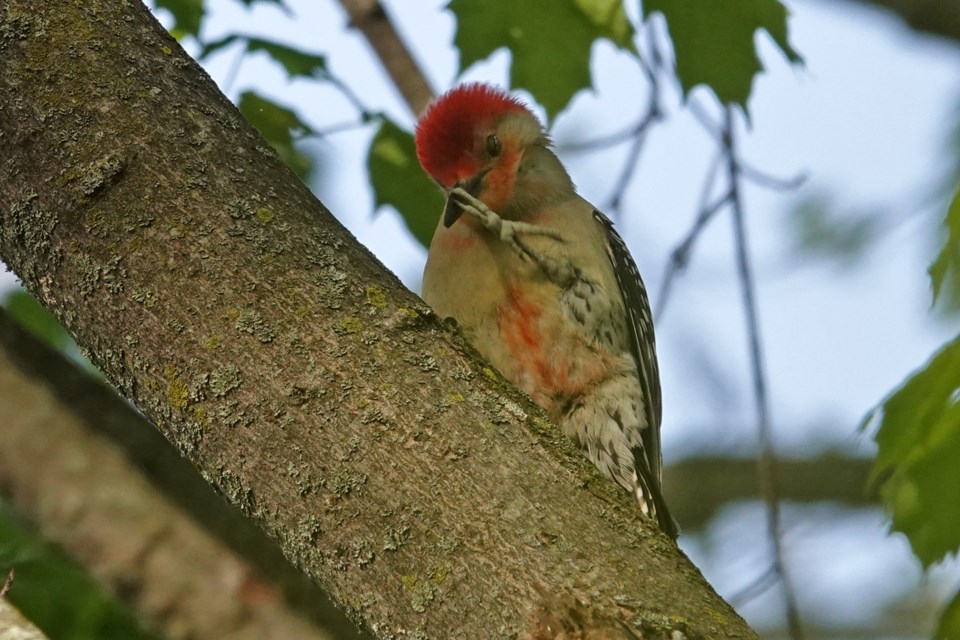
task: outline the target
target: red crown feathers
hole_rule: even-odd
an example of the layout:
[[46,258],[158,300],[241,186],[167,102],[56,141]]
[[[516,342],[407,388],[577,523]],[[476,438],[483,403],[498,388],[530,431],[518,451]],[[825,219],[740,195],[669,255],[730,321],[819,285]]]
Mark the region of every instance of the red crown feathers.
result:
[[500,88],[482,83],[469,83],[454,88],[433,101],[425,110],[416,127],[416,144],[418,158],[424,170],[443,185],[450,186],[458,180],[471,175],[478,169],[472,155],[475,131],[490,124],[493,119],[511,112],[530,111],[523,103]]

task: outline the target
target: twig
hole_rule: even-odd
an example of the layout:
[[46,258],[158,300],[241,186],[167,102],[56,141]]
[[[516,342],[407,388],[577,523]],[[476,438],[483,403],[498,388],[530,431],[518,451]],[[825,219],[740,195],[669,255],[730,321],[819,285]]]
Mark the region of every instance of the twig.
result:
[[362,32],[414,116],[418,115],[434,96],[434,92],[422,70],[401,38],[378,0],[339,0],[341,4],[350,17],[350,25]]
[[773,190],[794,190],[802,186],[808,177],[806,173],[801,173],[792,177],[786,178],[777,177],[762,171],[746,163],[742,159],[738,159],[741,176],[745,179],[759,186]]
[[780,576],[775,566],[771,565],[750,583],[727,598],[728,602],[735,607],[741,607],[764,593],[778,582]]
[[661,89],[658,77],[658,68],[652,65],[659,64],[660,58],[654,43],[651,43],[651,57],[653,64],[647,62],[642,55],[636,56],[649,85],[649,90],[646,108],[644,114],[632,133],[633,137],[633,142],[625,164],[610,198],[607,208],[610,214],[619,213],[623,196],[636,169],[651,126],[663,118],[663,112],[660,105]]
[[647,125],[635,134],[631,148],[608,204],[606,208],[609,213],[619,213],[623,196],[629,184],[638,164],[646,139],[649,125],[660,117],[650,112],[650,118],[646,121]]
[[655,311],[655,320],[659,320],[665,310],[672,288],[674,280],[686,267],[695,242],[713,216],[729,202],[731,195],[729,191],[723,196],[709,204],[708,199],[713,190],[721,162],[722,154],[718,152],[712,160],[704,181],[699,200],[698,213],[693,224],[682,241],[677,245],[671,253],[657,299],[657,303]]
[[304,136],[304,138],[311,137],[322,138],[344,132],[362,128],[371,123],[363,119],[356,121],[349,121],[331,125],[321,129],[312,132]]
[[587,153],[602,150],[620,145],[633,138],[644,133],[654,120],[660,118],[659,113],[656,117],[648,110],[643,114],[638,122],[617,132],[591,140],[564,143],[559,150],[564,154]]
[[743,303],[745,311],[751,361],[751,369],[758,422],[758,435],[760,450],[758,458],[758,473],[761,490],[767,505],[767,525],[773,553],[773,569],[780,577],[783,589],[788,629],[792,640],[801,640],[803,636],[795,595],[785,565],[782,544],[782,527],[776,473],[776,456],[773,445],[764,359],[762,351],[754,281],[748,248],[740,189],[741,168],[736,158],[732,107],[728,106],[725,110],[722,142],[726,158],[727,177],[731,191],[730,207],[733,220],[735,249]]
[[348,85],[332,74],[328,73],[324,75],[324,79],[340,91],[343,96],[360,112],[362,118],[366,120],[371,117],[372,112],[352,90]]
[[635,172],[649,132],[653,125],[663,119],[664,115],[661,106],[661,89],[658,74],[661,58],[654,44],[651,44],[650,62],[641,54],[636,57],[649,86],[646,106],[636,123],[618,132],[598,138],[565,144],[561,150],[565,153],[577,153],[592,152],[610,148],[631,140],[632,144],[609,199],[604,209],[612,216],[619,212],[624,194]]
[[15,576],[15,569],[11,568],[8,573],[7,577],[2,587],[0,587],[0,599],[2,599],[6,596],[10,589],[13,583]]
[[[801,640],[803,636],[796,599],[784,560],[778,486],[775,473],[776,457],[772,440],[770,415],[764,361],[762,351],[754,282],[747,244],[740,181],[747,180],[763,187],[779,190],[797,188],[806,176],[785,180],[768,175],[745,164],[738,158],[734,136],[732,107],[725,108],[722,127],[718,126],[696,101],[691,100],[688,105],[695,118],[720,145],[720,151],[711,163],[703,184],[697,215],[691,228],[670,254],[654,317],[659,319],[664,311],[675,279],[687,266],[694,244],[714,216],[728,205],[734,222],[736,258],[748,333],[754,396],[757,409],[759,449],[757,469],[761,493],[767,506],[767,529],[771,542],[773,558],[771,568],[735,596],[732,600],[752,599],[762,593],[779,579],[783,586],[787,623],[792,640]],[[721,166],[725,167],[728,190],[724,195],[709,203]]]
[[706,227],[708,223],[723,207],[731,202],[732,195],[728,192],[709,205],[703,208],[686,236],[671,253],[662,284],[655,312],[655,319],[659,320],[665,309],[672,290],[672,285],[676,276],[686,269],[695,242]]
[[689,98],[687,102],[687,107],[692,115],[709,134],[720,142],[724,133],[722,129],[711,117],[697,99],[693,98]]
[[651,57],[654,62],[652,66],[640,55],[636,58],[651,88],[646,109],[637,123],[618,132],[592,140],[564,144],[562,150],[566,153],[575,153],[590,152],[617,146],[633,138],[645,137],[647,131],[654,123],[663,119],[663,112],[660,106],[660,87],[656,72],[656,66],[661,58],[655,48],[651,53]]
[[247,47],[239,47],[232,61],[223,85],[223,92],[229,95],[230,92],[237,78],[244,59],[247,53]]

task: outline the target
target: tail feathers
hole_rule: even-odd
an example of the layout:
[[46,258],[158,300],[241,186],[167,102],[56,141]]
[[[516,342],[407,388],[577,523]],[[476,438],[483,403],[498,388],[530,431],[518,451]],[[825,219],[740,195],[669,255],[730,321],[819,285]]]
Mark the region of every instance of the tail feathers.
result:
[[635,487],[634,492],[638,502],[641,512],[646,516],[656,520],[660,528],[674,540],[679,536],[679,526],[670,514],[665,501],[658,487],[652,484],[644,473],[634,471],[634,477]]

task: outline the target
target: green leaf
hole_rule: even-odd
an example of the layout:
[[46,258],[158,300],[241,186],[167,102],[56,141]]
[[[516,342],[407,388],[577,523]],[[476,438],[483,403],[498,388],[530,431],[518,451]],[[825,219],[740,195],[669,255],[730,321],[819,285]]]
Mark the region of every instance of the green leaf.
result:
[[801,57],[788,43],[787,10],[778,0],[737,0],[733,2],[718,0],[643,0],[643,12],[645,19],[655,12],[661,13],[666,20],[674,47],[677,74],[685,93],[702,84],[709,86],[722,104],[739,104],[747,112],[747,103],[754,78],[762,69],[756,50],[754,39],[758,30],[766,30],[787,59],[794,63],[802,62]]
[[934,304],[939,302],[952,309],[960,307],[960,189],[959,187],[948,210],[944,224],[946,228],[947,238],[938,256],[929,268],[933,291]]
[[165,9],[170,12],[174,19],[174,25],[169,31],[178,41],[187,35],[196,37],[199,33],[205,12],[204,0],[156,0],[155,4],[157,8]]
[[276,151],[283,161],[303,179],[306,180],[312,167],[310,158],[296,149],[293,142],[302,136],[314,134],[313,130],[299,118],[295,112],[251,91],[242,93],[238,106],[241,112],[248,121],[255,126]]
[[443,207],[443,197],[437,186],[420,167],[416,154],[414,138],[412,134],[402,129],[388,119],[383,119],[380,128],[374,137],[368,154],[367,163],[375,199],[375,207],[389,205],[395,208],[412,234],[423,246],[428,247]]
[[960,637],[960,591],[954,595],[952,600],[945,608],[942,614],[936,631],[934,635],[934,640],[954,640]]
[[960,335],[930,359],[924,368],[915,373],[874,412],[880,423],[875,438],[879,449],[871,474],[872,482],[880,482],[880,493],[892,517],[893,529],[903,532],[909,540],[915,554],[927,566],[960,548],[960,451]]
[[457,18],[456,45],[460,51],[460,72],[505,46],[512,52],[510,76],[510,86],[529,90],[544,107],[550,119],[565,107],[577,91],[591,86],[589,65],[592,44],[599,39],[607,39],[623,49],[633,50],[633,28],[626,17],[620,0],[451,0],[448,7]]
[[236,34],[230,34],[220,39],[206,43],[202,49],[199,56],[201,60],[226,47],[236,42],[243,42],[247,53],[264,52],[284,68],[290,78],[302,77],[313,78],[324,76],[327,72],[325,56],[310,54],[283,44],[259,38]]

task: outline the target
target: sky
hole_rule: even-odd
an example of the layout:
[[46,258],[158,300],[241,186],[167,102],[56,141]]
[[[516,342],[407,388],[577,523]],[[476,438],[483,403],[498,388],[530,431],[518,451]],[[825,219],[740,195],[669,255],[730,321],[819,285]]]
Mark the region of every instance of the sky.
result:
[[[777,448],[786,455],[801,455],[832,447],[869,454],[871,442],[856,431],[862,416],[956,332],[956,324],[931,316],[927,267],[933,257],[944,201],[930,197],[949,163],[946,144],[960,106],[960,60],[956,45],[916,35],[895,18],[855,2],[791,1],[790,40],[806,61],[803,68],[790,67],[764,34],[756,39],[767,72],[757,79],[750,105],[752,127],[740,131],[741,155],[753,166],[780,177],[808,176],[800,190],[786,192],[747,187],[745,198],[748,234],[757,276],[760,318]],[[749,391],[749,361],[728,216],[719,216],[702,238],[687,272],[678,279],[657,331],[664,397],[664,449],[667,462],[712,449],[747,454],[756,449],[754,409]],[[921,583],[921,573],[903,538],[887,535],[882,514],[876,510],[846,511],[830,505],[787,505],[785,547],[803,611],[835,626],[862,624]],[[617,220],[656,303],[668,257],[693,220],[714,143],[683,105],[676,89],[668,86],[664,100],[671,118],[652,133]],[[345,80],[368,107],[383,111],[408,128],[414,121],[359,33],[348,29],[338,2],[289,2],[295,20],[269,5],[246,11],[233,2],[211,0],[207,40],[232,32],[259,33],[327,56],[332,72]],[[314,190],[338,219],[416,292],[425,255],[389,208],[374,214],[363,160],[373,129],[357,128],[309,143],[321,166]],[[596,46],[592,66],[595,92],[582,92],[552,126],[559,147],[617,131],[637,119],[645,93],[643,77],[630,58],[603,44]],[[769,565],[760,506],[740,503],[727,508],[702,535],[684,536],[683,547],[723,596],[736,593]],[[458,76],[453,19],[439,1],[381,0],[436,90],[445,90],[461,79],[507,83],[509,56],[502,51]],[[317,130],[357,119],[351,104],[333,89],[304,81],[290,83],[264,58],[248,57],[238,68],[235,55],[227,51],[204,65],[230,98],[251,87],[297,109]],[[861,213],[879,221],[879,237],[853,266],[796,255],[789,214],[799,199],[829,193],[840,211]],[[582,195],[603,209],[627,150],[622,146],[591,154],[562,154]],[[765,628],[780,623],[779,594],[773,589],[739,609],[752,624]],[[922,584],[938,593],[958,583],[956,563]],[[708,95],[697,91],[694,98],[715,114]],[[0,273],[0,289],[13,285],[13,274]]]

